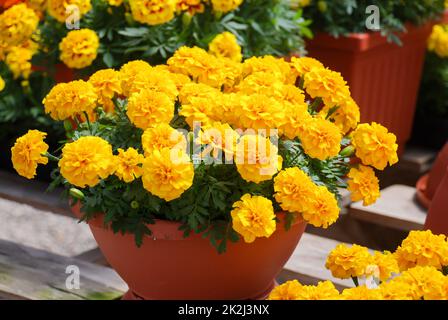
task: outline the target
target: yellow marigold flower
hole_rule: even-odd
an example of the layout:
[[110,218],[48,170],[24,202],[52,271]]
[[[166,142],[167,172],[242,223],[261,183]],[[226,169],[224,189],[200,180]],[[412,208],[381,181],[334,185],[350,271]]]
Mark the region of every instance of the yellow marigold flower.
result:
[[154,150],[160,150],[164,148],[174,149],[177,148],[187,152],[186,148],[187,144],[185,136],[181,132],[176,130],[166,123],[162,123],[154,127],[145,130],[142,136],[142,145],[144,153],[147,158]]
[[241,199],[233,204],[233,210],[231,211],[232,223],[232,228],[243,237],[246,243],[252,243],[256,238],[263,237],[269,238],[273,234],[276,229],[276,224],[274,211],[272,203],[270,200],[261,196],[251,196],[250,194],[246,194],[241,197]]
[[202,0],[178,0],[176,4],[176,11],[179,12],[187,12],[192,16],[196,14],[197,13],[203,13],[205,8],[205,6]]
[[209,44],[209,52],[217,57],[223,57],[228,58],[236,62],[241,62],[242,58],[242,50],[239,44],[238,44],[236,36],[229,32],[224,32],[217,35]]
[[304,220],[316,227],[321,227],[326,228],[330,225],[334,223],[338,219],[340,210],[337,200],[333,194],[324,186],[318,186],[315,190],[313,196],[309,199],[308,204],[308,208],[302,212],[302,216]]
[[282,90],[285,85],[275,73],[260,71],[249,75],[240,81],[236,88],[238,93],[243,93],[247,95],[256,94],[262,94],[283,99]]
[[263,181],[270,180],[274,174],[281,170],[283,158],[278,153],[278,148],[274,145],[273,145],[269,139],[260,135],[252,134],[254,135],[244,135],[240,140],[236,148],[235,161],[237,169],[243,179],[250,182],[259,183]]
[[231,128],[229,124],[217,122],[213,122],[209,129],[207,128],[200,132],[196,143],[203,145],[208,145],[203,152],[203,155],[207,155],[211,153],[212,157],[216,159],[220,156],[223,161],[225,156],[226,159],[232,159],[234,154],[236,150],[236,146],[239,138],[239,134]]
[[212,6],[214,11],[222,12],[224,13],[235,10],[236,9],[240,6],[243,1],[244,0],[211,0]]
[[276,58],[272,56],[264,56],[262,57],[252,57],[244,61],[242,73],[244,77],[254,74],[262,72],[263,73],[270,73],[276,77],[277,79],[285,84],[295,84],[296,79],[296,75],[293,71],[288,62],[287,62],[282,58]]
[[123,0],[107,0],[107,3],[111,6],[116,6],[116,7],[120,6],[123,2]]
[[142,174],[142,169],[141,164],[143,163],[144,157],[143,155],[139,154],[137,150],[131,147],[126,150],[126,151],[120,148],[118,150],[118,154],[115,158],[115,169],[116,167],[115,175],[120,179],[127,183],[129,183],[140,177]]
[[171,72],[168,66],[166,65],[157,65],[152,69],[166,71],[168,76],[169,76],[176,86],[178,92],[186,85],[190,83],[191,83],[191,78],[183,74],[175,73]]
[[129,0],[130,5],[133,18],[137,21],[146,24],[151,25],[155,25],[162,24],[168,22],[174,18],[174,14],[176,9],[176,0]]
[[126,97],[130,96],[130,90],[137,74],[141,73],[149,72],[152,68],[149,63],[141,60],[135,60],[127,63],[122,66],[120,70],[121,84],[122,88],[122,92]]
[[342,134],[336,125],[326,120],[319,118],[309,118],[298,133],[303,148],[306,154],[313,158],[316,158],[320,160],[325,160],[336,156],[339,154],[341,146]]
[[381,281],[385,281],[391,277],[393,273],[398,273],[399,269],[398,264],[393,254],[388,251],[380,252],[375,250],[372,260],[371,265],[378,267],[379,274],[379,278]]
[[356,128],[360,120],[360,111],[358,106],[352,98],[349,98],[328,117],[329,112],[332,109],[326,106],[319,112],[320,116],[324,118],[329,118],[340,129],[343,134],[347,134],[351,130]]
[[301,213],[308,209],[310,200],[313,195],[317,187],[312,181],[308,175],[300,169],[296,167],[293,167],[282,170],[274,179],[274,184],[275,198],[283,210],[290,212],[294,212]]
[[54,18],[59,22],[64,23],[69,16],[73,14],[73,10],[69,8],[77,8],[79,13],[79,20],[92,8],[90,0],[48,0],[47,4],[47,8],[48,14]]
[[17,139],[14,145],[11,149],[13,167],[19,175],[31,179],[35,177],[38,164],[48,164],[48,158],[42,155],[48,151],[49,146],[43,141],[47,134],[36,130],[29,130],[28,133]]
[[398,277],[397,280],[392,280],[388,282],[383,282],[379,287],[382,296],[384,300],[413,300],[415,295],[411,284],[407,283],[403,281],[397,281]]
[[193,47],[191,48],[183,46],[177,50],[171,58],[169,58],[167,63],[171,72],[187,75],[196,81],[220,89],[226,82],[229,75],[227,71],[232,71],[228,68],[225,68],[225,63],[202,49],[197,47]]
[[92,84],[98,97],[98,102],[104,107],[107,112],[113,112],[114,106],[112,99],[116,96],[121,94],[122,92],[121,88],[120,73],[112,69],[104,69],[96,72],[89,78],[88,82]]
[[307,93],[313,98],[321,98],[325,105],[329,107],[340,106],[344,104],[350,97],[350,91],[345,80],[343,78],[340,73],[323,68],[314,68],[304,75],[304,86]]
[[178,114],[184,117],[188,125],[192,128],[194,127],[194,123],[200,123],[202,127],[208,128],[212,124],[214,115],[214,108],[216,101],[208,99],[199,97],[189,97],[189,103],[182,105],[182,106]]
[[348,174],[348,189],[351,193],[351,201],[359,201],[363,200],[363,205],[366,206],[370,205],[376,202],[376,201],[380,196],[379,180],[375,175],[375,171],[371,168],[366,166],[360,165],[359,168],[351,168]]
[[193,184],[194,170],[193,165],[190,161],[190,159],[187,154],[177,149],[173,150],[165,148],[161,150],[154,150],[145,160],[143,164],[143,172],[142,179],[144,188],[151,193],[167,201],[170,201],[180,197],[184,191],[188,189]]
[[383,170],[387,165],[387,164],[392,165],[398,162],[396,138],[394,134],[388,132],[386,128],[374,122],[371,124],[360,124],[352,134],[352,143],[356,150],[356,156],[361,159],[362,163],[365,165],[370,165],[379,170]]
[[406,270],[415,266],[431,266],[441,270],[443,266],[448,266],[448,242],[445,235],[435,235],[429,230],[424,231],[411,231],[405,240],[403,240],[401,246],[399,246],[395,252],[395,256],[401,270]]
[[292,0],[291,2],[291,6],[294,8],[303,8],[309,6],[311,4],[311,0]]
[[445,276],[435,268],[430,266],[418,266],[403,272],[400,276],[391,280],[410,285],[410,293],[415,301],[423,299],[428,300],[444,300],[448,299],[448,293],[446,290],[446,276]]
[[219,93],[215,98],[216,104],[214,107],[215,112],[214,115],[215,120],[228,123],[236,128],[236,127],[240,127],[239,122],[236,115],[234,111],[239,102],[239,95],[234,93],[229,93],[221,94]]
[[291,280],[293,281],[288,281],[274,288],[271,292],[268,298],[268,300],[298,300],[300,292],[302,285],[296,280]]
[[134,93],[139,93],[137,92],[152,90],[166,94],[174,103],[178,95],[177,87],[175,83],[172,79],[170,72],[156,68],[152,68],[152,69],[145,71],[140,72],[136,74],[133,80],[128,89],[128,95],[130,96]]
[[31,61],[33,54],[32,50],[26,48],[20,47],[11,47],[6,57],[6,63],[13,74],[14,79],[21,77],[24,79],[28,79],[29,75],[30,75],[32,66]]
[[187,104],[191,103],[196,98],[203,98],[207,99],[211,101],[219,97],[222,93],[217,89],[212,87],[205,84],[199,83],[192,82],[185,84],[182,88],[179,93],[179,101],[183,104]]
[[361,276],[365,274],[366,268],[371,262],[372,258],[366,247],[360,246],[355,244],[351,247],[349,247],[345,244],[338,244],[336,248],[331,251],[327,258],[326,262],[325,267],[330,270],[333,276],[337,278],[344,279]]
[[0,14],[0,43],[3,42],[10,46],[16,46],[21,44],[30,38],[37,28],[39,19],[35,12],[32,9],[28,8],[26,4],[20,3],[9,8]]
[[60,55],[60,60],[70,68],[79,69],[84,68],[91,65],[94,60],[96,59],[99,46],[99,38],[95,31],[88,29],[72,30],[63,38],[59,45]]
[[341,298],[345,300],[382,300],[382,294],[381,290],[377,289],[370,289],[363,285],[364,286],[360,286],[352,288],[344,289],[341,295]]
[[302,77],[306,74],[312,70],[316,68],[319,69],[323,69],[325,68],[323,64],[319,61],[313,58],[309,57],[292,57],[290,62],[291,66],[298,77]]
[[102,138],[93,136],[86,136],[65,145],[62,150],[62,157],[58,164],[60,169],[61,175],[71,184],[83,188],[87,186],[92,187],[98,184],[101,179],[105,179],[113,173],[115,162],[112,152],[112,146]]
[[5,82],[3,78],[0,76],[0,92],[4,90],[5,86]]
[[166,94],[151,90],[146,90],[133,94],[128,100],[127,111],[127,115],[131,122],[138,128],[145,129],[156,126],[157,124],[170,122],[174,115],[174,103]]
[[282,103],[277,99],[261,94],[254,94],[248,96],[244,95],[240,95],[239,103],[234,107],[235,116],[239,119],[239,123],[244,129],[265,130],[273,129],[281,126],[285,121],[285,115]]
[[89,114],[93,112],[96,107],[97,97],[94,87],[89,83],[82,80],[78,80],[67,83],[61,83],[54,86],[43,100],[43,103],[45,107],[45,112],[50,114],[51,117],[56,120],[63,120],[74,117],[77,115],[81,115],[85,112]]
[[340,299],[340,294],[331,281],[321,281],[315,286],[309,285],[305,285],[300,288],[296,300],[336,300]]
[[443,58],[447,58],[448,56],[448,27],[443,25],[435,25],[433,28],[432,32],[428,40],[428,50],[436,53],[439,57]]
[[285,121],[283,125],[281,125],[279,129],[282,135],[285,135],[288,139],[292,140],[299,136],[303,132],[305,124],[311,119],[311,115],[308,112],[308,106],[304,100],[303,102],[289,103],[285,102],[284,107]]

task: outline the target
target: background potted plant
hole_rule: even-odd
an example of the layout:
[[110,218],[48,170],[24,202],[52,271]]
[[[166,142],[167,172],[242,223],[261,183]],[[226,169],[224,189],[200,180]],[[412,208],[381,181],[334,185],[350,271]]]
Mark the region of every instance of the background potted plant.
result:
[[[72,120],[75,124],[59,154],[49,155],[44,133],[32,130],[17,140],[12,150],[12,162],[20,175],[33,178],[37,165],[53,160],[58,162],[55,184],[63,184],[72,200],[74,214],[88,223],[107,260],[128,283],[133,296],[149,299],[238,299],[261,298],[272,289],[275,277],[294,250],[307,223],[326,228],[338,219],[338,188],[349,188],[354,201],[363,200],[366,206],[379,198],[379,183],[373,168],[380,170],[397,162],[396,137],[379,124],[359,124],[359,110],[340,74],[325,68],[316,60],[309,58],[292,58],[291,62],[269,56],[251,58],[241,62],[241,50],[233,38],[218,37],[210,45],[210,54],[198,47],[181,47],[165,65],[152,66],[142,61],[128,62],[118,71],[110,69],[98,71],[87,81],[75,81],[56,85],[44,99],[45,111],[56,120]],[[351,162],[355,154],[359,161]],[[347,175],[348,183],[342,178]]]
[[448,139],[448,35],[448,25],[441,24],[434,27],[431,35],[428,40],[428,50],[425,61],[421,85],[413,131],[412,142],[418,145],[440,150]]
[[[304,8],[304,16],[313,20],[313,30],[316,34],[315,38],[307,43],[309,55],[315,57],[331,68],[342,73],[350,85],[353,96],[363,110],[361,117],[362,121],[376,121],[384,124],[397,135],[400,150],[402,151],[410,136],[412,127],[427,38],[436,19],[440,17],[444,9],[444,0],[422,2],[414,1],[346,1],[314,1]],[[374,5],[380,10],[380,32],[366,30],[366,7]]]
[[[287,0],[210,1],[181,1],[163,0],[156,3],[149,0],[112,1],[98,0],[63,1],[59,0],[38,1],[30,0],[20,4],[13,3],[0,17],[5,24],[0,23],[0,72],[6,85],[0,96],[0,124],[2,128],[2,145],[7,153],[15,138],[30,128],[45,130],[57,141],[64,138],[62,125],[50,121],[43,111],[41,101],[55,83],[87,78],[97,70],[112,67],[118,67],[131,60],[140,59],[155,64],[166,61],[176,49],[183,45],[196,45],[206,48],[209,42],[225,31],[232,33],[245,48],[241,54],[245,56],[269,54],[288,55],[292,52],[303,52],[302,34],[309,34],[306,21],[301,17],[301,12],[290,7]],[[69,29],[65,23],[74,28],[76,24],[66,10],[69,5],[77,5],[80,9],[79,30]],[[158,8],[162,6],[162,11],[144,11],[144,8]],[[9,164],[1,162],[3,169]],[[43,177],[50,178],[44,171]]]

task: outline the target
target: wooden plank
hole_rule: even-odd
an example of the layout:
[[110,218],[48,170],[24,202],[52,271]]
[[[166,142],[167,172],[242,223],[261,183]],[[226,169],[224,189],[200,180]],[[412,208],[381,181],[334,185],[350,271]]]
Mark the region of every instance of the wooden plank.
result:
[[352,280],[343,280],[335,278],[332,276],[330,271],[325,268],[326,259],[330,251],[336,247],[340,242],[310,234],[304,233],[295,251],[284,267],[284,268],[278,278],[279,282],[282,282],[293,279],[297,279],[301,283],[307,285],[317,284],[318,281],[331,280],[339,290],[340,289],[353,286]]
[[[77,300],[90,299],[118,299],[127,291],[127,287],[123,280],[112,269],[80,260],[57,255],[44,251],[24,246],[8,241],[0,240],[0,296],[7,297],[18,297],[31,300],[52,299]],[[78,266],[80,273],[80,289],[68,289],[65,284],[67,277],[66,268],[71,265]]]
[[415,201],[415,188],[403,185],[393,185],[381,191],[381,198],[373,205],[365,207],[360,202],[354,203],[350,206],[349,213],[354,218],[380,225],[400,230],[408,231],[413,230],[422,230],[426,217],[426,211]]
[[430,169],[435,158],[436,158],[437,154],[435,151],[427,149],[416,147],[408,147],[403,154],[400,159],[396,166],[403,170],[407,170],[421,175]]
[[100,249],[98,247],[93,249],[92,249],[75,256],[73,258],[82,260],[87,261],[91,263],[97,264],[105,266],[109,266],[109,264],[102,253]]
[[41,182],[32,180],[28,180],[12,173],[0,171],[0,197],[3,198],[32,206],[39,209],[73,217],[67,202],[59,197],[63,189],[57,189],[51,193],[46,191],[48,184]]

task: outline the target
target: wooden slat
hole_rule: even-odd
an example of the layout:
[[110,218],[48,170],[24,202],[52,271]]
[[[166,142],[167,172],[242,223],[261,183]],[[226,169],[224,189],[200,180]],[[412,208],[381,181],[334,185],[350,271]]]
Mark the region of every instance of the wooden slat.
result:
[[67,202],[60,198],[61,189],[57,189],[52,192],[45,192],[49,184],[33,180],[28,180],[17,175],[4,171],[0,171],[0,197],[3,198],[21,203],[27,204],[36,208],[39,209],[73,217]]
[[426,218],[426,211],[415,201],[415,188],[403,185],[393,185],[381,191],[381,196],[374,205],[365,207],[360,203],[354,203],[350,206],[349,213],[354,218],[395,229],[407,231],[414,230],[418,230],[422,229]]
[[[112,269],[80,260],[57,255],[41,250],[23,246],[8,241],[0,240],[0,297],[12,298],[12,297],[35,300],[46,299],[68,299],[72,300],[89,299],[118,299],[127,291],[127,287],[123,280]],[[68,265],[77,265],[80,270],[80,289],[67,289],[65,284],[68,274],[64,273]]]
[[339,290],[340,289],[353,286],[352,280],[343,280],[332,277],[331,272],[325,268],[325,262],[329,252],[337,246],[340,242],[310,234],[304,233],[296,249],[281,273],[278,278],[279,282],[283,282],[287,280],[296,279],[303,284],[317,284],[318,281],[331,280]]
[[435,151],[416,147],[408,147],[405,151],[403,155],[401,156],[400,161],[395,165],[401,168],[399,169],[411,171],[420,175],[424,173],[430,169],[435,158],[437,154]]
[[82,260],[87,261],[91,263],[97,264],[105,266],[109,266],[109,264],[102,253],[100,249],[98,247],[93,249],[92,249],[73,257],[73,258]]

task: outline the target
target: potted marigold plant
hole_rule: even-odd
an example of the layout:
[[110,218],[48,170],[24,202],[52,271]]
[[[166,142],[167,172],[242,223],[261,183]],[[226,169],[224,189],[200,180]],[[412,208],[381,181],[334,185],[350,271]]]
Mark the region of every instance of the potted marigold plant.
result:
[[[361,121],[372,121],[381,122],[397,135],[400,152],[410,137],[423,64],[427,38],[436,19],[439,19],[444,9],[444,0],[430,1],[368,1],[312,1],[304,9],[304,15],[313,21],[312,29],[317,36],[306,44],[309,55],[318,59],[331,68],[342,73],[351,87],[353,96],[362,109]],[[375,32],[366,28],[366,21],[370,15],[365,10],[374,6],[379,10],[380,30]]]
[[[307,224],[326,228],[337,220],[339,213],[338,188],[348,188],[352,193],[352,200],[373,203],[379,196],[379,185],[373,168],[381,170],[397,161],[395,136],[379,124],[359,124],[359,111],[343,78],[311,58],[293,58],[291,62],[269,56],[249,58],[240,63],[238,53],[219,50],[213,55],[198,47],[180,47],[165,65],[152,66],[140,60],[127,63],[118,71],[110,69],[98,71],[87,81],[80,80],[56,85],[44,99],[45,111],[54,119],[72,123],[68,139],[63,145],[59,154],[49,154],[44,132],[32,130],[18,139],[12,150],[12,161],[19,175],[32,179],[38,164],[54,160],[59,164],[54,183],[64,185],[71,199],[75,215],[88,223],[104,255],[131,288],[128,296],[149,299],[236,299],[263,298],[273,287],[274,279],[295,248]],[[360,160],[351,161],[355,154]]]
[[[309,34],[306,21],[301,17],[301,12],[289,6],[288,1],[280,0],[213,1],[141,0],[28,0],[18,4],[8,2],[11,6],[0,15],[0,74],[4,79],[5,87],[0,97],[0,124],[5,127],[2,145],[9,146],[20,131],[27,127],[48,131],[57,141],[64,137],[62,127],[52,128],[48,118],[42,111],[41,101],[55,83],[87,78],[97,70],[120,66],[131,60],[142,59],[152,63],[165,62],[177,48],[183,45],[197,45],[207,49],[209,43],[222,33],[220,42],[232,43],[235,38],[245,49],[240,53],[245,56],[270,54],[279,55],[288,55],[292,52],[303,52],[302,34]],[[234,49],[230,46],[223,51]],[[75,14],[80,14],[77,21]]]
[[[381,252],[377,251],[370,253],[368,248],[354,244],[350,247],[345,244],[340,244],[329,253],[325,267],[329,269],[334,277],[342,279],[352,279],[357,287],[344,289],[340,294],[331,281],[321,282],[315,286],[303,286],[297,280],[289,281],[275,288],[269,296],[270,300],[448,300],[448,241],[444,234],[436,235],[428,231],[411,231],[408,236],[393,253],[387,251]],[[365,284],[360,283],[361,279],[365,280]]]

